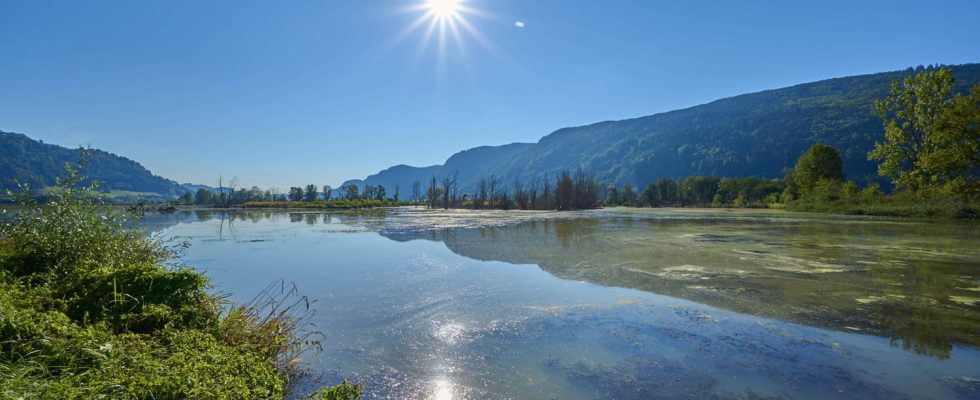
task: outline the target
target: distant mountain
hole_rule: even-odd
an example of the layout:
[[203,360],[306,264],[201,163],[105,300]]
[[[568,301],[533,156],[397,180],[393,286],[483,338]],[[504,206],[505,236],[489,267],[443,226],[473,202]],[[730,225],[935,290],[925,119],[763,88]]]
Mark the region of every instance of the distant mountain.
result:
[[518,155],[531,148],[534,144],[524,143],[513,143],[501,146],[482,146],[460,152],[453,155],[442,165],[438,165],[426,167],[415,167],[404,165],[398,165],[379,172],[362,180],[348,180],[343,185],[355,184],[362,188],[365,184],[385,186],[386,192],[390,195],[394,193],[396,185],[400,188],[401,198],[406,199],[410,195],[414,182],[419,181],[424,189],[433,175],[439,180],[448,177],[452,177],[455,173],[462,190],[472,192],[480,176],[487,171],[509,162]]
[[[33,188],[39,190],[53,186],[57,178],[61,176],[66,162],[77,163],[80,156],[78,149],[71,149],[34,140],[23,134],[0,131],[0,189],[16,189],[15,179],[28,184]],[[105,151],[92,149],[82,172],[86,177],[101,182],[103,190],[117,192],[121,198],[148,198],[165,199],[182,194],[187,191],[178,183],[153,174],[137,162]]]
[[[495,175],[508,186],[517,179],[527,182],[546,175],[553,177],[561,171],[583,169],[608,183],[642,185],[664,177],[676,178],[697,175],[713,175],[727,177],[780,177],[810,145],[820,142],[831,145],[841,151],[846,177],[865,183],[872,181],[883,183],[877,175],[876,164],[868,161],[866,154],[883,135],[882,123],[872,112],[873,101],[888,95],[891,81],[920,72],[921,67],[916,69],[832,79],[732,97],[689,108],[626,120],[601,122],[585,126],[559,129],[534,144],[520,144],[468,150],[453,156],[442,166],[426,167],[443,175],[459,170],[462,191],[472,191],[479,176]],[[432,174],[407,166],[399,166],[373,175],[357,183],[384,184],[390,194],[394,184],[409,188],[413,180],[425,181]],[[950,66],[955,76],[957,92],[964,92],[980,81],[980,63]],[[499,156],[471,159],[464,154],[504,148],[515,150]]]

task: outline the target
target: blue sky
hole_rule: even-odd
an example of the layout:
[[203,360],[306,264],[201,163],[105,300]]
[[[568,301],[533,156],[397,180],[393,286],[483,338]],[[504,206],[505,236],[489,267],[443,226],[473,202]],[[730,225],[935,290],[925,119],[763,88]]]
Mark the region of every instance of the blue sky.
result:
[[137,160],[156,173],[182,182],[213,183],[218,175],[238,176],[243,185],[337,184],[346,178],[361,177],[394,164],[427,165],[440,163],[456,151],[475,146],[534,141],[558,128],[651,114],[703,103],[722,97],[832,77],[893,70],[921,64],[980,62],[980,1],[702,1],[466,0],[463,4],[482,13],[461,13],[480,36],[461,30],[461,42],[448,34],[444,53],[438,52],[438,32],[425,44],[425,26],[397,40],[422,12],[404,10],[419,1],[43,1],[0,1],[0,130],[21,132],[50,143],[72,146],[87,144]]

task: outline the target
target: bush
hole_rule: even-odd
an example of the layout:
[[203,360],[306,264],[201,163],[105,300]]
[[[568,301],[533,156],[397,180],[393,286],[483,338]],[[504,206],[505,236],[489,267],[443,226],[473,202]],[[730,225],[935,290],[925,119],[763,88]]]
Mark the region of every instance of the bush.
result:
[[[52,399],[120,398],[124,399],[177,398],[221,399],[232,398],[283,398],[291,378],[297,372],[295,359],[303,352],[319,345],[319,335],[301,321],[312,312],[307,301],[282,284],[271,286],[250,304],[234,306],[223,304],[221,297],[209,291],[209,280],[197,271],[164,265],[183,248],[126,228],[126,219],[100,206],[95,185],[81,186],[77,169],[69,166],[43,206],[27,196],[17,196],[28,209],[0,224],[0,398]],[[342,384],[334,393],[360,395]]]

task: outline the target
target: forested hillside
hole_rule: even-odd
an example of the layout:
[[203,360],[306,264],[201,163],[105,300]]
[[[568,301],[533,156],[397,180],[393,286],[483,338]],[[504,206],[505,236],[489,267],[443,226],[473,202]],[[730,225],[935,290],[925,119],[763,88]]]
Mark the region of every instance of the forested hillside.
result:
[[414,167],[406,165],[398,165],[387,169],[361,180],[353,180],[347,181],[342,185],[355,184],[361,187],[365,185],[383,185],[388,193],[394,193],[396,184],[402,193],[405,194],[411,191],[413,185],[417,180],[424,188],[428,183],[429,179],[434,176],[439,180],[456,175],[462,191],[471,193],[475,188],[475,184],[479,177],[489,171],[507,163],[521,153],[535,145],[527,143],[513,143],[501,146],[482,146],[457,153],[450,157],[444,164],[426,167]]
[[[685,109],[620,121],[609,121],[578,127],[560,129],[542,138],[538,143],[516,147],[516,154],[483,159],[478,162],[456,162],[451,158],[444,167],[429,167],[424,171],[401,165],[397,171],[412,170],[413,174],[390,174],[388,170],[356,183],[383,184],[391,191],[396,183],[404,189],[419,179],[424,185],[433,170],[443,175],[459,170],[462,191],[471,191],[480,175],[494,175],[508,186],[516,180],[528,182],[546,175],[554,177],[561,171],[582,169],[608,183],[643,185],[659,178],[710,175],[726,177],[780,177],[811,144],[824,143],[837,148],[842,156],[845,175],[861,183],[878,182],[887,187],[888,183],[877,176],[876,164],[867,161],[867,154],[883,134],[882,121],[872,113],[873,101],[888,95],[891,81],[916,73],[921,68],[899,71],[832,79],[732,97]],[[980,63],[951,66],[956,80],[956,93],[964,92],[980,80]]]
[[[79,150],[44,143],[30,138],[23,134],[0,131],[0,189],[16,189],[15,180],[29,184],[33,189],[38,190],[54,186],[56,178],[62,175],[65,162],[77,163],[80,156]],[[82,172],[86,177],[102,182],[102,190],[132,192],[131,196],[155,194],[164,197],[182,194],[184,190],[175,182],[155,175],[135,161],[101,150],[88,150],[89,156]]]

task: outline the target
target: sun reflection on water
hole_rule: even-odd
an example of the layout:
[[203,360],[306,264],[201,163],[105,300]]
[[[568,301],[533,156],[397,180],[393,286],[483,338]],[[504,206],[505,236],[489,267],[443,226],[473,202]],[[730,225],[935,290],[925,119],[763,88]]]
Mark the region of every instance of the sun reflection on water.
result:
[[438,378],[434,383],[434,389],[430,398],[432,400],[451,400],[454,398],[453,393],[453,383],[447,378]]
[[455,344],[463,338],[466,332],[466,329],[464,325],[454,322],[447,322],[449,323],[438,324],[435,336],[445,343],[451,344]]

